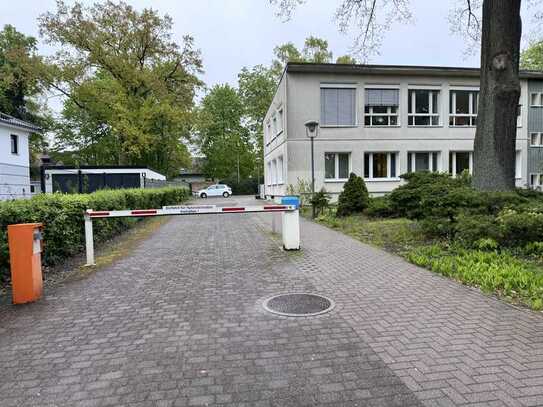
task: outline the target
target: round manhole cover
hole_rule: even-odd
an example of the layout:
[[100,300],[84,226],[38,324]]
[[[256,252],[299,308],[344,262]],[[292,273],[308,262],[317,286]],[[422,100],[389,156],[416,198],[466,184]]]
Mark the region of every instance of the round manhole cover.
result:
[[331,299],[320,295],[308,293],[288,293],[276,295],[265,300],[263,305],[266,310],[272,313],[285,316],[313,316],[325,313],[331,311],[335,305]]

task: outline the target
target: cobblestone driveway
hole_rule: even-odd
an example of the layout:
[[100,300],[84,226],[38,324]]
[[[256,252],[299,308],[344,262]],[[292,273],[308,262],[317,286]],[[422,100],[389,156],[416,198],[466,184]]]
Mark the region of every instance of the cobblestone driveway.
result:
[[[0,406],[185,406],[208,405],[249,406],[354,406],[543,405],[543,317],[539,314],[517,310],[318,225],[302,221],[302,253],[283,253],[269,234],[270,215],[240,215],[175,217],[135,250],[131,256],[82,280],[48,291],[45,299],[35,304],[20,307],[0,306]],[[317,291],[333,298],[337,305],[331,313],[312,318],[285,318],[266,313],[259,304],[264,297],[286,290]]]

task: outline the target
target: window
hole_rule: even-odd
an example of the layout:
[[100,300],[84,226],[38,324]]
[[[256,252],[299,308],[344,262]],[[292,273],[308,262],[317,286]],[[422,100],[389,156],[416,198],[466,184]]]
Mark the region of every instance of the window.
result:
[[321,126],[355,126],[356,117],[355,110],[355,88],[341,88],[321,87]]
[[277,160],[277,183],[279,184],[283,184],[283,171],[284,173],[283,164],[283,158],[281,155]]
[[283,115],[283,110],[282,108],[278,110],[278,120],[279,132],[282,132],[284,128]]
[[17,135],[13,135],[12,133],[10,140],[11,138],[11,153],[14,154],[18,154],[19,152],[19,138]]
[[413,172],[428,171],[435,172],[439,171],[439,163],[438,165],[439,152],[408,152],[408,172]]
[[365,89],[365,126],[398,126],[399,89]]
[[348,179],[349,175],[349,153],[325,153],[325,180],[343,180]]
[[530,146],[533,147],[543,147],[543,133],[538,133],[534,132],[530,134]]
[[271,161],[269,161],[267,166],[268,168],[268,175],[267,180],[268,186],[271,186],[272,184],[272,165]]
[[461,174],[462,172],[467,170],[470,174],[472,173],[473,161],[473,157],[472,152],[468,151],[462,152],[450,152],[449,161],[449,171],[454,177]]
[[272,137],[272,130],[270,122],[268,122],[267,125],[267,143],[268,145],[271,141]]
[[515,178],[517,178],[517,179],[522,177],[522,161],[521,150],[516,150],[515,159]]
[[277,161],[274,159],[272,162],[272,185],[276,185],[277,183]]
[[439,90],[409,90],[408,95],[408,124],[411,126],[435,126],[439,125],[439,111],[438,107],[439,101]]
[[457,90],[452,90],[450,93],[450,105],[449,126],[476,126],[478,97],[479,91]]
[[534,187],[535,188],[539,188],[542,186],[543,180],[543,174],[539,173],[531,173],[530,176],[530,186]]
[[275,113],[272,119],[273,127],[272,139],[275,135],[277,135],[278,131],[277,120],[277,116]]
[[532,92],[530,96],[530,106],[533,107],[543,107],[543,93],[536,92]]
[[364,154],[364,178],[372,179],[389,178],[396,178],[397,174],[397,152],[371,152]]

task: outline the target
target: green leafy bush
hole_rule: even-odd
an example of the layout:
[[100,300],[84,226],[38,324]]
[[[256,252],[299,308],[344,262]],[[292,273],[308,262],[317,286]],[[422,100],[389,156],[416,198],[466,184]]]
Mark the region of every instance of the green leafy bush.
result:
[[499,242],[503,240],[503,230],[497,221],[496,217],[491,215],[473,215],[462,213],[457,217],[455,227],[455,237],[457,241],[461,242],[464,246],[471,247],[477,242],[482,239],[491,239],[494,241]]
[[344,185],[343,190],[338,198],[337,215],[341,217],[350,215],[350,214],[363,212],[369,205],[369,195],[363,179],[355,174],[351,173],[348,180]]
[[367,216],[374,218],[378,218],[395,217],[396,213],[392,206],[391,202],[387,196],[381,197],[369,198],[369,204],[365,212]]
[[428,268],[447,277],[453,278],[468,285],[480,287],[485,292],[494,293],[508,297],[521,302],[535,309],[540,309],[543,305],[543,274],[531,264],[523,261],[506,252],[444,248],[438,245],[416,248],[407,255],[408,260],[417,265]]
[[537,212],[519,212],[513,209],[506,209],[501,212],[497,218],[498,222],[502,225],[504,232],[504,243],[512,246],[525,244],[531,242],[543,241],[543,213]]
[[315,212],[316,216],[318,216],[324,212],[324,210],[328,208],[329,206],[330,198],[331,200],[330,193],[329,195],[323,186],[320,191],[314,194],[311,200],[311,205],[315,208]]
[[[42,261],[43,265],[53,265],[82,250],[84,243],[84,229],[83,214],[86,209],[105,210],[140,209],[155,208],[180,203],[188,198],[188,189],[166,188],[163,189],[135,189],[100,191],[90,194],[40,194],[28,200],[9,201],[0,203],[0,281],[6,281],[10,276],[7,236],[7,226],[11,224],[36,222],[44,224],[44,251]],[[119,233],[135,222],[133,218],[94,219],[95,226],[94,233],[95,242],[104,241]]]

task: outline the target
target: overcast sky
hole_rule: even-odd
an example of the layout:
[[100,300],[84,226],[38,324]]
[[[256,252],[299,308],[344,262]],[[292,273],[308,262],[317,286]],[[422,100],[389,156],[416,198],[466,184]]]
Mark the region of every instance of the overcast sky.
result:
[[[175,36],[179,41],[182,35],[189,34],[195,38],[196,45],[202,52],[205,73],[203,78],[208,86],[225,82],[235,85],[238,73],[242,67],[270,63],[274,46],[290,41],[301,47],[305,38],[310,35],[327,39],[335,57],[349,52],[353,37],[340,34],[332,17],[339,0],[310,0],[296,11],[291,21],[283,22],[274,13],[278,10],[266,0],[127,0],[137,8],[152,7],[162,14],[168,14],[173,18]],[[412,25],[396,25],[386,34],[380,55],[372,58],[371,63],[461,66],[479,66],[479,52],[467,58],[464,54],[465,44],[461,39],[451,35],[448,20],[449,12],[457,0],[411,0],[411,9],[416,20]],[[55,0],[0,0],[0,25],[11,24],[24,33],[38,37],[37,17],[42,13],[55,9]],[[47,54],[52,50],[40,42],[40,51]]]

